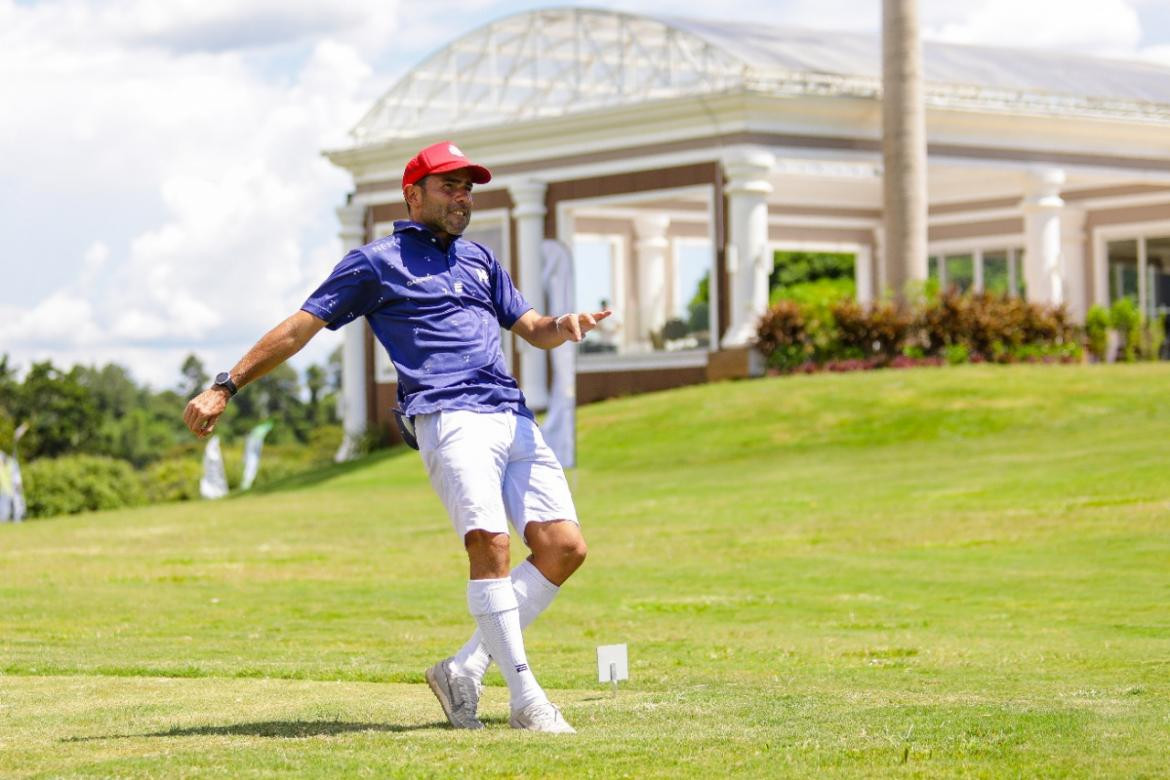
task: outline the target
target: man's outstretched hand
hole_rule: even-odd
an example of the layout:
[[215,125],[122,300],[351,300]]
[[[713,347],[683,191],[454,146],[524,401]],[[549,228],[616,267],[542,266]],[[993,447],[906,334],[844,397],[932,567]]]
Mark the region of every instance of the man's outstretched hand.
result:
[[204,391],[190,400],[185,409],[183,419],[188,428],[196,435],[202,438],[209,436],[214,430],[217,420],[226,408],[229,395],[225,388],[213,387]]
[[612,315],[612,311],[608,309],[593,313],[584,312],[564,314],[556,319],[557,332],[572,342],[581,342],[586,334],[597,327],[598,323]]

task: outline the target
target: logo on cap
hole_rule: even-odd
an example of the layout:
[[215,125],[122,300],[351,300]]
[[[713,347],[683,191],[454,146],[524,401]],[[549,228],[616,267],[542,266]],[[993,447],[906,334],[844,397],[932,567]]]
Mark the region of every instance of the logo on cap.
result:
[[448,150],[451,155],[458,157],[465,157],[465,155],[457,146],[453,144],[448,144]]

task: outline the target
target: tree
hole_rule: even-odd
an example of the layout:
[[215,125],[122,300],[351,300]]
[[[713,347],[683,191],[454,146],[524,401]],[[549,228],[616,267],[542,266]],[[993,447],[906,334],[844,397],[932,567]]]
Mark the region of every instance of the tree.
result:
[[179,388],[180,394],[186,398],[192,398],[208,386],[210,378],[206,371],[202,362],[193,352],[187,356],[183,362],[181,368],[182,379]]
[[22,450],[31,459],[39,457],[53,457],[68,453],[93,451],[98,441],[101,417],[91,391],[79,381],[81,371],[76,367],[66,375],[48,361],[32,365],[20,389],[13,411],[16,419],[29,421],[30,429],[21,443]]
[[883,123],[883,180],[884,198],[886,289],[900,300],[904,299],[916,283],[924,283],[926,279],[927,206],[926,191],[926,140],[922,69],[917,0],[883,0],[883,69],[882,119]]

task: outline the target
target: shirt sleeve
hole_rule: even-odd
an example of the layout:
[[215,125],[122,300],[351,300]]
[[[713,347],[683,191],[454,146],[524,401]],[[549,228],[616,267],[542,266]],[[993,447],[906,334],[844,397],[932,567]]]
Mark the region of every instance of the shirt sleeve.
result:
[[379,304],[380,281],[368,259],[358,248],[349,252],[337,265],[329,276],[306,300],[301,309],[325,321],[328,329],[335,330],[348,323],[375,310]]
[[492,267],[493,271],[492,288],[493,303],[496,311],[497,319],[501,326],[510,329],[519,318],[528,311],[533,308],[514,285],[510,276],[493,257]]

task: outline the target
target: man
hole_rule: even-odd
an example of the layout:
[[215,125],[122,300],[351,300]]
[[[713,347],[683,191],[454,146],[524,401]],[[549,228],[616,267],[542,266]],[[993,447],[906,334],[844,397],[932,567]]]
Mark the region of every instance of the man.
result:
[[[498,662],[510,689],[511,727],[545,732],[573,733],[556,706],[550,702],[528,666],[520,631],[549,605],[562,584],[582,563],[587,551],[563,471],[541,435],[514,379],[509,375],[500,346],[499,325],[508,328],[538,348],[552,349],[568,341],[578,342],[611,311],[542,316],[528,304],[488,249],[460,237],[471,220],[473,185],[490,182],[490,171],[469,161],[455,145],[445,141],[422,149],[406,166],[402,183],[410,220],[395,223],[394,233],[349,252],[299,310],[263,337],[232,369],[217,376],[214,385],[190,401],[183,418],[198,436],[209,436],[232,395],[300,350],[323,327],[334,329],[364,315],[398,370],[401,411],[413,424],[429,477],[467,551],[470,567],[466,600],[479,629],[459,652],[428,669],[425,676],[454,728],[482,729],[477,713],[482,678],[492,658]],[[509,574],[509,522],[533,553]]]

